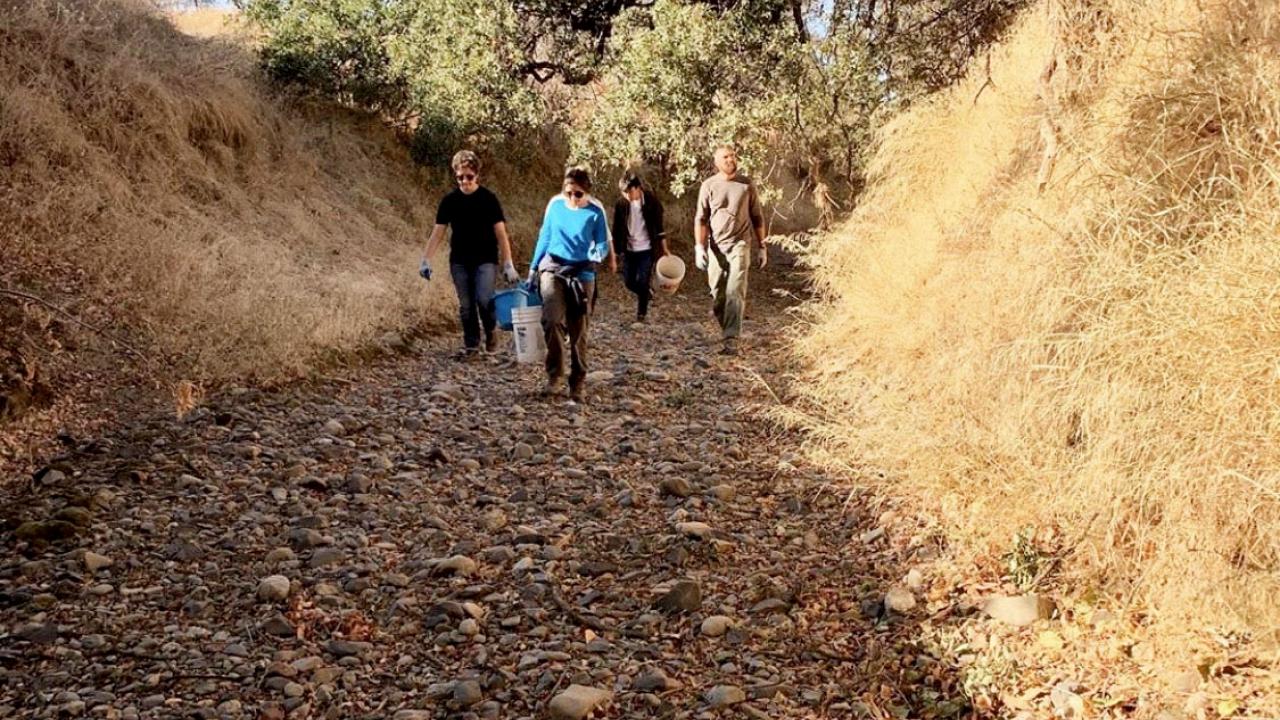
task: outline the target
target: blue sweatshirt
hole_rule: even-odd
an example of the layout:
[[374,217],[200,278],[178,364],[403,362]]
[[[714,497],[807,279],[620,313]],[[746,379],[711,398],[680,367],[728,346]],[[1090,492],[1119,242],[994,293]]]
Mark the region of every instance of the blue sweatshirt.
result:
[[[587,206],[580,208],[571,208],[563,195],[557,195],[548,203],[530,267],[538,269],[543,261],[552,255],[567,263],[599,262],[607,257],[610,245],[609,229],[605,211],[599,200],[589,197]],[[587,271],[580,274],[582,280],[594,280],[594,272]]]

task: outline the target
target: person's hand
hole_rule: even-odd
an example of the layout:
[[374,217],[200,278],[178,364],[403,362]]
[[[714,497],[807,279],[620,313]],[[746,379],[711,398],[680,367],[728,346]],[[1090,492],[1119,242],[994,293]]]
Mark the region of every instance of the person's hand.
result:
[[432,274],[432,270],[429,261],[425,258],[421,261],[418,273],[425,280],[430,281]]
[[503,271],[504,280],[509,284],[513,284],[517,282],[519,278],[514,265],[512,261],[509,260],[504,264]]
[[618,273],[618,264],[617,260],[616,255],[609,255],[609,268],[611,273],[616,274]]
[[526,279],[527,290],[534,293],[537,289],[537,273],[535,268],[531,268]]
[[702,271],[706,271],[708,266],[707,248],[701,245],[695,244],[695,265],[698,270]]
[[759,255],[758,266],[761,270],[766,267],[768,263],[768,252],[767,245],[759,245]]

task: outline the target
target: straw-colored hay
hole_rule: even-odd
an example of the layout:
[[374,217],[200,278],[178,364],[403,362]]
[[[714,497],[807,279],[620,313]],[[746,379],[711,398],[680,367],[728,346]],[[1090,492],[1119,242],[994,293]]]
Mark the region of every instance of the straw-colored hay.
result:
[[289,100],[269,91],[256,75],[250,54],[228,42],[187,37],[147,5],[126,0],[7,0],[0,25],[0,227],[5,281],[108,308],[112,325],[140,333],[158,357],[179,359],[176,371],[196,379],[280,378],[305,372],[326,354],[358,348],[388,329],[402,329],[448,313],[448,281],[425,286],[415,274],[435,202],[394,137],[375,119]]
[[[818,292],[795,348],[806,367],[793,418],[809,427],[812,453],[887,493],[909,496],[942,516],[992,557],[1006,549],[1015,530],[1029,524],[1069,553],[1064,575],[1139,603],[1156,618],[1261,633],[1274,631],[1280,613],[1280,295],[1280,28],[1275,3],[1249,0],[1053,0],[1028,13],[1007,42],[992,53],[990,83],[983,62],[964,83],[898,119],[883,131],[868,192],[851,221],[813,250]],[[1045,168],[1046,113],[1059,149],[1050,169]],[[1046,84],[1041,75],[1055,52],[1058,63]]]

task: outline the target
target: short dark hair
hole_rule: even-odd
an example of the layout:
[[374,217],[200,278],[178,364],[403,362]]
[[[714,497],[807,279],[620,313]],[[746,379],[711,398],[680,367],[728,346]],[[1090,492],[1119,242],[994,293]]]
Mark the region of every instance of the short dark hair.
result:
[[629,171],[620,178],[618,183],[619,189],[624,194],[630,189],[634,187],[645,189],[645,185],[640,175],[635,172]]
[[590,175],[586,169],[578,167],[572,167],[567,170],[564,177],[564,181],[574,183],[586,191],[591,191],[592,185]]

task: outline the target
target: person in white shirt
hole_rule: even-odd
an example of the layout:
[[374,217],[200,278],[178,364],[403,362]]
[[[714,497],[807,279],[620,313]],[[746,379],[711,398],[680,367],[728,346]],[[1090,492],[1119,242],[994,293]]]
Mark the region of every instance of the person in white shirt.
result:
[[645,323],[651,298],[651,275],[656,261],[669,252],[663,222],[663,207],[657,197],[647,188],[639,175],[628,171],[619,181],[621,196],[615,204],[612,228],[615,255],[623,257],[623,273],[625,286],[637,296],[637,322]]

